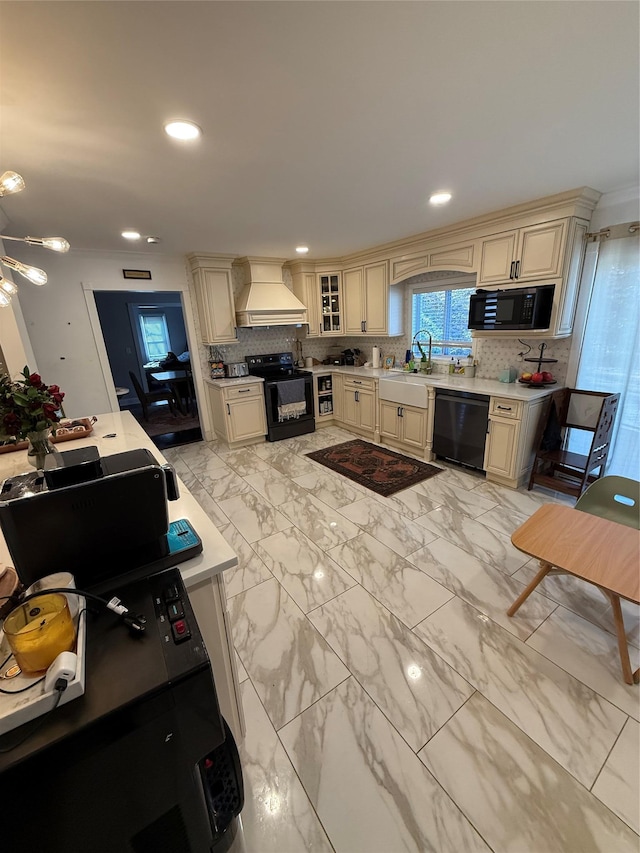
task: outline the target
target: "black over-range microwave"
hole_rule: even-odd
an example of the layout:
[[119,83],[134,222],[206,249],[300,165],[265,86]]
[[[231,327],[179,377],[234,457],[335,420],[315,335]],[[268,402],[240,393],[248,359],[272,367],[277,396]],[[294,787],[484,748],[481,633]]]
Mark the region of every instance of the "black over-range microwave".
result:
[[479,290],[470,297],[470,304],[468,328],[474,330],[494,331],[505,330],[541,330],[548,329],[550,325],[555,284],[500,290]]

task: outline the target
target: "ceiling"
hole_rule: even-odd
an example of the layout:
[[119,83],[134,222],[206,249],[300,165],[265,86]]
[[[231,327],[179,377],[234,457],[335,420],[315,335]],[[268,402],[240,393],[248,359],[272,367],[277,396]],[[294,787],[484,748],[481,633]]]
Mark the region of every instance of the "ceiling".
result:
[[[0,168],[21,172],[28,186],[23,193],[2,200],[9,235],[64,235],[76,249],[138,250],[119,235],[127,227],[162,239],[151,251],[165,254],[204,251],[295,257],[295,245],[308,243],[311,257],[337,256],[585,184],[607,193],[639,182],[639,4],[635,2],[452,2],[157,2],[36,2],[4,0],[0,5],[3,36],[0,71]],[[205,132],[198,143],[180,144],[163,135],[162,124],[175,116],[196,121]],[[442,189],[453,192],[452,203],[438,209],[428,204],[429,193]]]

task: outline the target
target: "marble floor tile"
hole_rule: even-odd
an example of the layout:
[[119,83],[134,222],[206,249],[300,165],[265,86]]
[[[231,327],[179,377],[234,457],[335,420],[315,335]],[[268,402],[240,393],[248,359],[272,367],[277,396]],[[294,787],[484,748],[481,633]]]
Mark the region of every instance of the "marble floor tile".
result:
[[407,559],[430,577],[516,636],[526,639],[555,608],[556,604],[536,592],[532,593],[514,616],[508,617],[506,611],[524,589],[524,585],[498,569],[482,561],[445,539],[438,538],[412,554]]
[[199,481],[203,487],[215,500],[220,501],[244,493],[251,491],[251,487],[239,476],[227,466],[212,469],[210,468],[204,469],[196,475]]
[[476,517],[495,507],[495,503],[477,494],[472,490],[463,489],[457,486],[442,480],[443,474],[439,474],[423,482],[395,494],[387,498],[377,496],[378,500],[389,507],[412,519],[425,514],[442,505],[446,505],[455,510],[471,517]]
[[397,853],[401,851],[451,853],[489,850],[480,837],[385,717],[353,678],[349,679],[280,730],[280,737],[310,799],[331,840],[336,853]]
[[[582,580],[566,574],[548,576],[536,587],[536,592],[546,596],[609,632],[615,634],[615,626],[610,603],[607,597],[595,586]],[[640,609],[632,602],[621,600],[621,605],[627,639],[627,641],[640,648]],[[539,569],[539,562],[533,558],[512,576],[526,585],[532,581]]]
[[421,751],[420,756],[432,773],[496,853],[631,853],[638,850],[638,838],[590,793],[481,695],[476,693]]
[[[327,430],[321,429],[312,434],[308,434],[303,437],[304,443],[304,450],[298,452],[306,453],[333,446],[339,442],[334,434],[329,434]],[[354,435],[350,435],[350,439],[353,439]]]
[[279,508],[309,539],[321,548],[326,550],[355,536],[360,532],[358,527],[338,512],[307,492],[304,498],[282,504]]
[[215,454],[230,468],[242,477],[261,471],[267,471],[271,468],[269,464],[258,456],[249,448],[240,448],[238,449],[221,451],[219,448]]
[[[628,685],[623,681],[616,637],[561,606],[528,639],[527,644],[561,667],[636,720],[640,722],[640,693],[638,685]],[[636,670],[640,664],[640,649],[630,645],[629,652],[632,670]]]
[[527,516],[512,509],[508,509],[504,507],[496,507],[476,517],[476,520],[490,528],[509,537],[527,520]]
[[238,652],[234,652],[239,683],[241,684],[248,679],[248,674],[237,653]]
[[640,753],[640,723],[629,718],[591,791],[637,833],[640,833],[640,774],[638,765]]
[[218,442],[205,443],[207,442],[201,442],[192,444],[184,445],[178,448],[180,456],[192,470],[196,473],[204,469],[209,465],[219,465],[220,459],[216,455],[215,450],[218,445]]
[[356,581],[295,526],[283,532],[277,533],[256,543],[255,548],[267,567],[303,611],[307,612],[331,599],[355,585]]
[[234,645],[257,691],[274,726],[278,729],[350,675],[344,665],[278,582],[273,578],[231,599],[229,603]]
[[269,467],[268,471],[251,474],[244,478],[253,488],[275,507],[279,507],[281,504],[303,498],[306,494],[306,490],[301,487],[291,479]]
[[408,561],[367,533],[362,532],[354,538],[329,550],[328,554],[392,613],[406,625],[411,628],[450,599],[453,594]]
[[475,690],[412,632],[360,586],[356,586],[309,614],[309,618],[344,662],[350,671],[416,753],[469,697]]
[[401,514],[386,508],[378,501],[373,498],[366,497],[344,507],[339,510],[344,516],[354,522],[363,530],[386,545],[400,555],[405,556],[432,541],[437,535],[425,527],[405,518]]
[[247,853],[300,853],[307,850],[316,853],[332,853],[332,848],[300,781],[250,682],[245,682],[241,689],[243,707],[247,730],[244,742],[239,745],[245,789],[245,805],[241,815]]
[[198,482],[196,476],[184,460],[177,455],[174,460],[170,463],[173,467],[177,475],[184,484],[187,489],[190,489],[194,483]]
[[219,502],[221,509],[232,521],[246,540],[251,543],[292,526],[290,522],[257,492],[250,490],[250,491]]
[[595,779],[625,721],[623,713],[582,683],[515,638],[507,631],[459,599],[454,599],[414,628],[415,632],[501,711],[585,786],[590,787]]
[[[525,489],[513,489],[486,481],[476,485],[474,491],[507,510],[512,510],[521,514],[528,518],[545,503],[556,502],[549,494],[544,494],[536,490],[529,491]],[[572,503],[575,504],[575,498]]]
[[218,504],[208,491],[196,480],[193,485],[189,487],[189,491],[209,517],[219,529],[229,524],[229,518],[223,513]]
[[443,469],[443,473],[437,476],[441,478],[440,482],[448,484],[466,490],[472,490],[485,481],[484,475],[479,472],[474,472],[464,469],[459,466],[451,464],[441,460],[437,460],[433,463]]
[[238,566],[226,571],[224,575],[227,597],[230,598],[273,577],[271,573],[254,549],[241,535],[235,526],[230,523],[221,529],[222,534],[234,551],[238,559]]
[[330,473],[327,469],[318,469],[312,473],[294,479],[295,484],[308,491],[331,507],[339,508],[360,499],[366,494],[366,490],[344,477]]
[[434,536],[445,538],[468,553],[508,574],[513,574],[529,560],[529,556],[519,551],[511,544],[510,537],[489,528],[480,522],[454,510],[446,506],[442,506],[419,518],[413,523],[420,525],[433,532]]
[[293,478],[307,474],[314,473],[317,469],[317,463],[314,463],[305,456],[297,455],[296,451],[288,448],[281,448],[279,452],[269,458],[269,462],[271,466],[281,473],[293,479]]

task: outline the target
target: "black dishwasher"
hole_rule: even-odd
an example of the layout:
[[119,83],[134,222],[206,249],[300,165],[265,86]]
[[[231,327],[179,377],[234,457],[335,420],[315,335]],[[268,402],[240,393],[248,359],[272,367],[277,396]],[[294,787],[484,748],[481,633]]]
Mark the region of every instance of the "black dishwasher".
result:
[[438,457],[448,459],[476,469],[483,469],[486,437],[488,423],[489,397],[468,392],[443,390],[436,389],[433,443],[433,452]]

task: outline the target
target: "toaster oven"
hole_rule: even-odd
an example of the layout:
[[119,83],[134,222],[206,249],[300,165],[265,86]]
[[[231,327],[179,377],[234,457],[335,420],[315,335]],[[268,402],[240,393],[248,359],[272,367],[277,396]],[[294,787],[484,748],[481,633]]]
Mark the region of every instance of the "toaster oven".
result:
[[248,375],[248,366],[246,362],[241,362],[237,363],[225,363],[225,376],[230,378],[246,376]]

